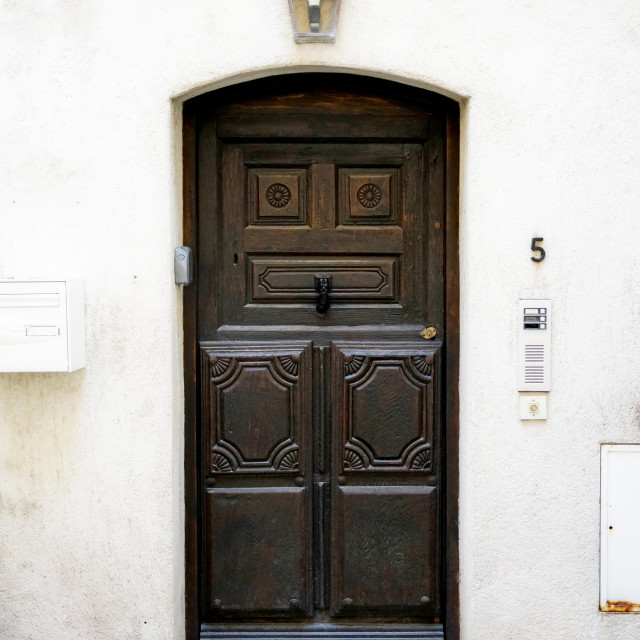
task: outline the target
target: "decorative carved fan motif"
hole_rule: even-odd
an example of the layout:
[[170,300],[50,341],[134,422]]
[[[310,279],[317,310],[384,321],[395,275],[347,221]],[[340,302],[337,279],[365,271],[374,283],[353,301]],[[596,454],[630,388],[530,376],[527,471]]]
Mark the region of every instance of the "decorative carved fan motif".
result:
[[426,448],[416,455],[411,464],[411,470],[430,470],[431,468],[432,456],[430,448]]
[[426,356],[412,356],[412,362],[416,369],[421,373],[426,376],[430,377],[432,372],[433,356],[428,355]]
[[292,356],[280,356],[279,360],[284,370],[288,373],[293,377],[298,377],[298,368],[299,356],[294,355]]
[[284,456],[280,462],[278,469],[280,471],[297,471],[299,467],[299,457],[298,450],[296,449],[291,451]]
[[232,466],[229,460],[224,456],[218,452],[214,452],[212,456],[211,469],[213,472],[222,473],[227,473],[233,471]]
[[214,377],[218,377],[225,373],[225,371],[229,368],[231,360],[230,358],[222,358],[215,356],[211,356],[210,359],[211,369]]
[[359,370],[361,366],[364,361],[364,356],[345,355],[344,359],[345,375],[349,375],[353,374]]
[[357,470],[365,468],[364,459],[355,452],[351,450],[347,449],[345,451],[344,466],[346,470]]

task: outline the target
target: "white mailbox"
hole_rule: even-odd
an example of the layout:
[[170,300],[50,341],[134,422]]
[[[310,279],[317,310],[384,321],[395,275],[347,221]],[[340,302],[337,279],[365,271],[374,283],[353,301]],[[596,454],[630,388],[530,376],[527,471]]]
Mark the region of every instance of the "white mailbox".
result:
[[84,292],[83,282],[78,280],[35,281],[0,280],[0,372],[70,372],[85,367]]

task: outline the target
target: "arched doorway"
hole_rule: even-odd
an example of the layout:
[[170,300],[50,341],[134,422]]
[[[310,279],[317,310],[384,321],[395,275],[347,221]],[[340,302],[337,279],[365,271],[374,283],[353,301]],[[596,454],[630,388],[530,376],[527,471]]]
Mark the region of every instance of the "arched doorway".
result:
[[[458,107],[455,102],[432,93],[391,82],[343,74],[295,74],[244,83],[190,100],[185,106],[185,242],[195,250],[197,279],[185,292],[187,636],[193,638],[452,638],[458,637],[457,462],[458,261],[457,252]],[[434,327],[436,336],[422,337],[425,327]]]

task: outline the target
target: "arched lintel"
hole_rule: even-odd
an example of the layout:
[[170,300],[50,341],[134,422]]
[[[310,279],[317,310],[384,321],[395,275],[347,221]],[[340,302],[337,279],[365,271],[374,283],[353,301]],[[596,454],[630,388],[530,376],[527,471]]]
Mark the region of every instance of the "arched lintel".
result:
[[445,84],[439,84],[417,76],[376,69],[343,66],[325,65],[291,65],[289,66],[271,66],[247,70],[227,75],[198,84],[188,89],[176,90],[171,98],[176,104],[181,104],[191,99],[214,91],[257,80],[279,76],[310,73],[343,74],[382,80],[423,90],[436,94],[463,105],[470,98],[465,93]]

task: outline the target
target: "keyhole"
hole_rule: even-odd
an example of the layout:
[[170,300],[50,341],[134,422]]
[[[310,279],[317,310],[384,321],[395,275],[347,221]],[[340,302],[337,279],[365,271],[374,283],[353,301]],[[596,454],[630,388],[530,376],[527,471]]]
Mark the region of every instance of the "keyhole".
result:
[[233,257],[234,266],[238,264],[238,255],[236,252]]

